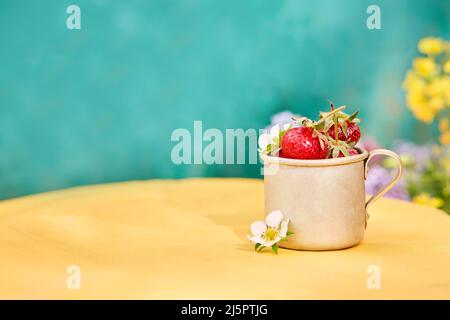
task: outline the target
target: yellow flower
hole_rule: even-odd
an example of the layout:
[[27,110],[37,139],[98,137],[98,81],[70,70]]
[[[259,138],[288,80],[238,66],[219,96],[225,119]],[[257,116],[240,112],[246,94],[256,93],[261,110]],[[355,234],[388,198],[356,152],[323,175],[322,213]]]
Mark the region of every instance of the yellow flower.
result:
[[407,90],[422,90],[424,89],[426,84],[424,80],[424,79],[417,75],[417,73],[413,71],[409,71],[407,74],[403,83],[403,88]]
[[432,123],[433,120],[435,116],[435,113],[429,109],[427,108],[423,108],[425,109],[416,110],[418,111],[413,112],[416,118],[423,122],[428,124]]
[[431,106],[427,104],[427,100],[423,92],[417,91],[409,91],[407,97],[407,104],[415,117],[419,120],[426,123],[431,123],[433,120],[436,113],[435,109],[431,108]]
[[450,76],[443,76],[440,81],[442,93],[443,93],[443,98],[444,98],[447,105],[448,106],[450,107]]
[[413,90],[415,91],[408,91],[407,96],[407,103],[409,107],[413,110],[414,109],[425,108],[427,103],[426,96],[422,93],[424,92],[417,90]]
[[436,63],[435,62],[432,58],[428,58],[420,57],[415,59],[414,58],[413,65],[415,70],[416,70],[418,74],[422,76],[427,77],[434,75],[437,71],[438,68]]
[[443,70],[444,68],[444,72],[450,74],[450,60],[448,60],[444,65]]
[[449,123],[448,119],[444,118],[442,118],[439,122],[439,131],[440,129],[441,133],[443,133],[450,130],[448,130],[449,128]]
[[438,77],[439,78],[434,78],[430,83],[426,85],[425,89],[424,89],[426,94],[431,97],[436,96],[440,96],[443,92],[443,83],[442,79]]
[[440,97],[433,97],[429,100],[428,104],[429,108],[437,112],[441,110],[445,107],[445,103],[443,99]]
[[450,143],[450,135],[449,120],[445,118],[442,118],[439,122],[439,129],[441,133],[441,135],[439,138],[441,144],[445,145],[449,145]]
[[443,50],[444,44],[441,40],[442,39],[431,37],[427,37],[429,38],[424,38],[419,41],[418,46],[419,51],[424,54],[431,55],[436,55],[440,54]]
[[442,145],[449,145],[450,143],[450,131],[445,131],[447,132],[442,133],[440,137],[439,138],[440,141]]
[[418,204],[423,205],[430,206],[438,208],[443,206],[444,202],[441,198],[432,197],[427,193],[421,193],[420,195],[416,196],[413,198],[413,202]]

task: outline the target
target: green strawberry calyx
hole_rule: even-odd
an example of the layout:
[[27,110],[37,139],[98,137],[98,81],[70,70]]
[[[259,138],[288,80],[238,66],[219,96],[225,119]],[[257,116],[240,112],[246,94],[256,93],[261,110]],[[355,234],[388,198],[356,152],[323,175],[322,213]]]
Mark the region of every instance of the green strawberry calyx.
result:
[[[327,151],[326,158],[337,158],[341,155],[346,156],[350,156],[350,150],[354,149],[356,143],[354,142],[339,140],[339,127],[347,139],[349,137],[348,128],[349,123],[353,123],[357,124],[361,121],[357,117],[359,110],[350,114],[343,112],[346,108],[346,106],[341,106],[336,109],[330,101],[330,112],[319,112],[319,120],[314,121],[306,117],[292,117],[292,122],[288,127],[280,128],[271,134],[270,141],[268,144],[263,144],[259,151],[267,155],[277,155],[281,149],[282,140],[285,133],[293,127],[299,125],[312,129],[312,138],[318,138],[321,149]],[[330,136],[329,131],[334,125],[334,138]]]

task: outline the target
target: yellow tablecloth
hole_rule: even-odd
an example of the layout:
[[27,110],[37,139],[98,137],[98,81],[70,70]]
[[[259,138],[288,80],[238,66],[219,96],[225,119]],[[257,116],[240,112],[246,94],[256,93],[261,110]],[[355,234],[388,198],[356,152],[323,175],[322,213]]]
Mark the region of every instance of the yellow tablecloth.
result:
[[[371,217],[363,244],[346,250],[326,252],[305,252],[280,249],[279,256],[269,252],[257,254],[246,238],[251,222],[263,216],[263,181],[246,179],[191,179],[193,180],[131,182],[76,188],[0,202],[0,298],[143,298],[256,299],[383,298],[450,298],[450,217],[441,211],[396,200],[382,199],[370,208]],[[81,289],[69,290],[66,285],[67,269],[71,265],[79,265]],[[367,289],[368,265],[377,265],[381,272],[381,289]]]

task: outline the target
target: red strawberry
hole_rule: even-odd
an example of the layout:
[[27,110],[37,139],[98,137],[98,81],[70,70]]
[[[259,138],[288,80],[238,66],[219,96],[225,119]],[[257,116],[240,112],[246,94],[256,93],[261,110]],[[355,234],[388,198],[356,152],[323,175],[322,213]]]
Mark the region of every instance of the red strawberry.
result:
[[[360,128],[359,127],[356,123],[347,121],[347,131],[348,135],[346,138],[341,125],[339,125],[338,132],[338,139],[342,141],[352,142],[356,143],[359,141],[361,134]],[[328,133],[332,139],[335,139],[335,128],[333,124],[328,131]]]
[[284,135],[282,139],[280,156],[285,158],[302,159],[325,159],[327,152],[326,147],[322,148],[318,137],[314,137],[313,134],[314,129],[306,127],[296,127],[288,130]]

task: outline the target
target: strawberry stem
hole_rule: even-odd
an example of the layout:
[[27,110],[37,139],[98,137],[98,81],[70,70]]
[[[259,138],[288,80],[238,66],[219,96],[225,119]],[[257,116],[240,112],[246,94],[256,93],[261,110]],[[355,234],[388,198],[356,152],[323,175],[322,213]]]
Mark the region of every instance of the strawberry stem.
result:
[[328,99],[327,98],[329,105],[330,103],[330,108],[332,112],[334,109],[334,105],[332,101]]
[[334,109],[325,116],[325,118],[331,116],[329,115],[334,115],[334,114],[343,110],[347,107],[345,106],[341,106],[341,107]]
[[[329,112],[318,121],[317,120],[316,124],[319,124],[323,122],[328,118],[333,115],[345,109],[346,107],[347,106],[342,106],[338,108],[337,108],[332,111]],[[292,119],[293,121],[302,122],[306,120],[309,120],[305,117],[297,117],[293,116]]]
[[324,121],[328,118],[333,115],[333,116],[337,113],[345,109],[346,107],[347,106],[342,106],[328,113],[317,122],[318,124]]

